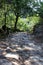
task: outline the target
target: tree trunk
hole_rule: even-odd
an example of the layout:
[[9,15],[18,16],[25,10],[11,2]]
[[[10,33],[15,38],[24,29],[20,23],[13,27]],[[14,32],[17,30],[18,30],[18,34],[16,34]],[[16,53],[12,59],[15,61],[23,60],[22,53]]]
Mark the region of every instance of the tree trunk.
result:
[[4,22],[4,26],[6,32],[6,11],[4,14],[5,17]]
[[5,16],[5,27],[6,25],[6,13],[4,14]]
[[5,18],[4,21],[4,25],[2,27],[3,30],[6,31],[6,13],[4,13]]
[[15,32],[17,29],[17,24],[19,16],[17,14],[16,16],[16,20],[14,28]]

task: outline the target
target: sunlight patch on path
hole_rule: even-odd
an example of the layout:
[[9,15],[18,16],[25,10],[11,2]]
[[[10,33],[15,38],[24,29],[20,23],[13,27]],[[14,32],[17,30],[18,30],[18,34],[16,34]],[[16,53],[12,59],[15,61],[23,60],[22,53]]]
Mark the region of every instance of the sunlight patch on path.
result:
[[19,59],[19,55],[18,54],[14,54],[8,53],[4,56],[7,58],[14,58],[18,60]]

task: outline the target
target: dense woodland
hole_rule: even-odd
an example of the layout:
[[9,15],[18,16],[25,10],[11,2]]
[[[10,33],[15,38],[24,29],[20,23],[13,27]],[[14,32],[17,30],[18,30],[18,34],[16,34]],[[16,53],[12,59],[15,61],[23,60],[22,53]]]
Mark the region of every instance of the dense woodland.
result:
[[[10,32],[19,31],[27,31],[31,33],[35,32],[37,27],[37,25],[41,24],[43,25],[43,1],[39,0],[0,0],[0,32],[9,34]],[[42,25],[40,25],[40,26],[41,26]]]

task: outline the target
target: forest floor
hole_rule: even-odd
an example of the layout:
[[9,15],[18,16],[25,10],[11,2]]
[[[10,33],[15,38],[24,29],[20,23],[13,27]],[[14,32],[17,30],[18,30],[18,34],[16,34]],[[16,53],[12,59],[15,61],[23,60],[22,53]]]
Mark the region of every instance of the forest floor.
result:
[[16,32],[18,33],[8,34],[10,35],[6,38],[2,39],[0,39],[0,65],[43,65],[43,43],[41,39],[39,37],[35,38],[34,35],[27,34],[27,32]]

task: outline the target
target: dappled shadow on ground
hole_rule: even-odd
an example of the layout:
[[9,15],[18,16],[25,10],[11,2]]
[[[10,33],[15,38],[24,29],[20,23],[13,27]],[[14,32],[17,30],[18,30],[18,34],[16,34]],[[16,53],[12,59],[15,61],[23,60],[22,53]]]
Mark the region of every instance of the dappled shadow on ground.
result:
[[[43,44],[41,43],[40,44],[36,40],[34,41],[34,37],[31,36],[31,35],[27,34],[26,32],[25,33],[24,32],[19,32],[14,34],[11,34],[8,36],[8,38],[5,39],[3,39],[0,41],[0,60],[2,60],[5,59],[12,63],[12,64],[9,65],[43,65]],[[40,45],[41,44],[41,45]],[[6,65],[6,64],[5,65]]]

